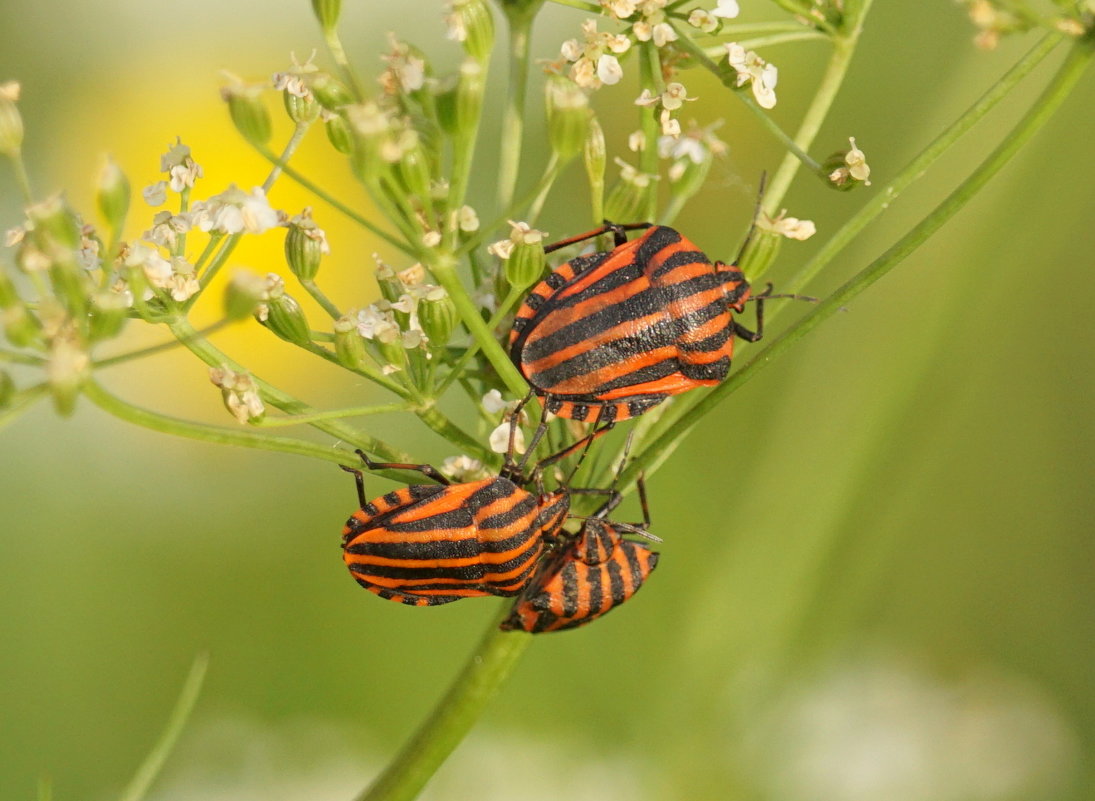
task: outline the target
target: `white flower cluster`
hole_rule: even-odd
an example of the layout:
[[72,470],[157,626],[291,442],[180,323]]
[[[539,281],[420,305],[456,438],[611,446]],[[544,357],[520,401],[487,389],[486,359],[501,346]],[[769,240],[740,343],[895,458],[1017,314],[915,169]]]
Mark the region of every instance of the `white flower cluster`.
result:
[[772,109],[776,103],[775,87],[778,79],[778,71],[775,65],[767,62],[753,51],[747,50],[738,43],[726,43],[729,63],[737,73],[737,86],[742,87],[750,84],[757,103],[765,109]]
[[809,220],[803,220],[785,215],[787,209],[783,209],[774,219],[766,214],[761,214],[756,223],[758,229],[780,235],[787,238],[803,241],[811,237],[816,233],[816,224]]
[[865,153],[857,147],[855,138],[849,137],[850,148],[844,156],[844,164],[833,170],[828,176],[830,181],[838,187],[853,182],[860,182],[867,186],[871,185],[869,179],[871,170],[866,161]]
[[702,128],[694,121],[690,123],[688,131],[679,137],[667,136],[660,137],[657,144],[659,157],[673,162],[668,171],[669,179],[674,182],[680,179],[689,163],[697,165],[716,157],[725,156],[729,147],[713,133],[722,124],[722,120]]
[[663,47],[667,44],[678,39],[678,35],[668,21],[664,10],[669,0],[601,0],[602,9],[618,20],[626,21],[638,14],[639,19],[632,22],[632,33],[638,41],[653,41],[656,47]]
[[[484,411],[491,415],[503,413],[502,421],[491,433],[488,440],[490,449],[496,453],[506,453],[509,449],[512,425],[512,413],[519,401],[505,401],[499,391],[495,389],[490,391],[483,396],[482,403]],[[526,446],[523,432],[519,425],[526,421],[526,415],[522,411],[517,427],[512,432],[513,436],[514,450],[519,453],[524,453]]]
[[416,148],[419,143],[419,136],[410,121],[400,116],[396,110],[383,107],[372,101],[347,107],[347,118],[351,125],[361,136],[378,141],[377,152],[384,161],[390,164],[398,163],[405,155]]
[[211,382],[221,390],[225,405],[241,424],[259,420],[265,415],[265,408],[258,391],[258,387],[251,375],[245,372],[237,373],[226,367],[210,368],[209,374]]
[[565,41],[561,48],[561,55],[572,64],[568,75],[578,86],[588,89],[597,89],[606,84],[612,85],[619,82],[623,74],[617,56],[627,51],[631,45],[630,39],[625,35],[597,31],[597,20],[587,19],[582,25],[584,41],[580,43],[576,38]]
[[293,67],[288,70],[272,74],[272,81],[274,89],[305,100],[314,100],[314,95],[308,84],[308,76],[318,72],[318,67],[311,62],[315,55],[314,50],[310,57],[303,63],[298,63],[293,55]]
[[660,95],[655,95],[645,88],[635,101],[636,105],[644,106],[661,105],[660,122],[662,135],[674,138],[679,137],[681,133],[681,127],[679,121],[672,116],[673,112],[680,109],[686,101],[692,101],[698,99],[687,95],[687,91],[683,84],[671,81]]
[[733,19],[739,15],[740,9],[737,0],[718,0],[717,6],[712,12],[704,9],[694,9],[690,14],[688,20],[689,24],[705,33],[714,33],[719,27],[721,19]]
[[425,61],[413,52],[408,44],[399,40],[393,33],[388,33],[390,52],[381,58],[389,65],[377,79],[386,94],[393,96],[417,91],[423,88],[426,82]]
[[[140,242],[124,246],[119,258],[121,263],[128,268],[141,270],[148,283],[153,287],[164,290],[177,302],[186,301],[200,290],[194,266],[182,256],[164,257],[156,247]],[[149,289],[144,300],[150,299],[152,295]],[[119,285],[118,290],[125,290]],[[127,297],[131,304],[132,298]]]

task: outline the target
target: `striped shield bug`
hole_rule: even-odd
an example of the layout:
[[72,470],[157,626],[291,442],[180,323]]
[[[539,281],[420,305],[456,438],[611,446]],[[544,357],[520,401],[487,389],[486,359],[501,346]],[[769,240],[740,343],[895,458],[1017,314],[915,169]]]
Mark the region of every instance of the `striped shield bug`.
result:
[[[608,233],[614,235],[615,249],[576,257],[562,264],[533,289],[516,314],[510,338],[510,356],[549,411],[562,418],[608,424],[640,415],[669,397],[696,387],[719,384],[729,372],[735,335],[754,343],[763,337],[763,302],[771,289],[755,296],[739,267],[710,259],[691,242],[672,228],[644,223],[617,225],[607,223],[601,228],[544,247],[548,252]],[[756,301],[756,331],[748,330],[733,318],[750,299]],[[628,230],[644,230],[640,236],[628,242]]]
[[544,549],[544,537],[560,527],[569,509],[569,495],[566,489],[535,495],[518,486],[522,479],[505,468],[499,476],[455,485],[432,466],[373,462],[359,449],[358,454],[369,469],[409,469],[421,472],[438,483],[409,485],[368,502],[361,470],[343,467],[355,477],[360,508],[350,517],[342,531],[343,558],[353,577],[367,589],[386,599],[417,606],[439,605],[467,597],[490,595],[512,596],[524,589]]
[[509,615],[499,626],[504,630],[520,630],[532,633],[564,630],[583,626],[604,615],[627,600],[637,592],[657,564],[659,554],[641,543],[623,539],[629,533],[655,539],[645,531],[650,522],[642,479],[638,484],[644,512],[643,528],[605,520],[606,516],[622,497],[617,493],[593,516],[586,519],[577,535],[562,535],[556,548],[545,557],[526,588],[517,599]]

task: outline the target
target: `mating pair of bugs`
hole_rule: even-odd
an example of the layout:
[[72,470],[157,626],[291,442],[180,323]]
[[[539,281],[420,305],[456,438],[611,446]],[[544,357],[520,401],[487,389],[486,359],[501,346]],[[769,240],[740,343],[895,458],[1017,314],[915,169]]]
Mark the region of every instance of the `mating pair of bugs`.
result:
[[[538,480],[542,469],[622,421],[640,415],[670,397],[696,387],[718,384],[728,374],[735,336],[755,343],[763,334],[763,302],[772,287],[754,297],[739,267],[711,260],[674,229],[644,223],[623,225],[606,224],[602,228],[546,246],[545,253],[605,234],[614,236],[614,249],[569,259],[535,287],[517,312],[510,338],[510,355],[548,411],[563,418],[599,424],[583,441],[540,462],[528,477],[507,453],[506,465],[497,477],[454,485],[432,466],[377,463],[358,453],[370,469],[399,468],[419,470],[438,484],[416,484],[367,502],[361,472],[354,469],[360,505],[343,530],[344,559],[356,581],[382,597],[412,605],[434,605],[480,595],[518,596],[502,628],[538,632],[580,627],[632,597],[657,563],[658,553],[624,535],[644,534],[650,520],[640,482],[645,521],[641,528],[606,519],[621,500],[614,487],[607,490],[560,488],[534,495],[522,487]],[[572,493],[603,493],[609,500],[572,535],[563,530]],[[751,332],[733,319],[750,299],[756,301],[757,330]],[[547,428],[542,421],[527,450],[530,454]],[[629,230],[645,230],[636,240],[627,240]]]

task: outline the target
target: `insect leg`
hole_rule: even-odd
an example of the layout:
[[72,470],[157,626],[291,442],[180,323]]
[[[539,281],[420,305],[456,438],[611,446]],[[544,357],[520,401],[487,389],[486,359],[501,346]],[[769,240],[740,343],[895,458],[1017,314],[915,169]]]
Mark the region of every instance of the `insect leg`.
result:
[[370,470],[398,469],[416,471],[421,473],[443,485],[448,486],[451,482],[433,466],[425,464],[391,463],[373,462],[360,448],[355,451]]

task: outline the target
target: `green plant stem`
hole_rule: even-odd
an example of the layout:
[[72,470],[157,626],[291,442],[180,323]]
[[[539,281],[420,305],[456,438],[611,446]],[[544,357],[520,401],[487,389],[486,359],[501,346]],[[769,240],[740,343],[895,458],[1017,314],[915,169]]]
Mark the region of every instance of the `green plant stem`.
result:
[[[1064,36],[1052,32],[1046,35],[1010,70],[949,127],[908,164],[901,171],[889,184],[874,191],[869,201],[831,237],[822,248],[788,283],[790,291],[797,291],[806,285],[851,242],[858,233],[888,208],[901,192],[924,174],[931,165],[964,134],[978,122],[1059,45]],[[686,396],[675,400],[671,409],[650,433],[650,438],[655,438],[675,428],[702,396]],[[767,314],[768,320],[773,322],[788,306],[772,306]]]
[[[833,38],[833,49],[820,83],[794,137],[794,146],[804,152],[810,149],[843,83],[852,60],[865,19],[870,9],[872,0],[863,0],[855,23],[851,29]],[[762,204],[763,211],[770,216],[776,216],[798,170],[800,158],[796,155],[788,154],[784,158],[767,188]],[[820,166],[814,170],[820,174]]]
[[[437,390],[438,398],[451,385],[454,380],[461,376],[465,366],[479,351],[479,341],[474,341],[465,350]],[[511,287],[505,299],[499,306],[487,324],[489,330],[494,331],[508,312],[523,296],[528,287],[517,288]]]
[[336,320],[340,318],[342,314],[336,305],[323,293],[314,280],[306,279],[298,279],[301,285],[324,310],[331,318]]
[[408,399],[412,397],[411,391],[403,385],[394,381],[373,366],[364,364],[356,367],[348,367],[340,362],[336,354],[327,348],[313,342],[297,345],[311,353],[320,357],[333,364],[369,379],[378,385],[403,398]]
[[0,349],[0,361],[35,366],[41,366],[47,361],[40,356],[12,351],[4,349]]
[[[640,171],[651,176],[659,176],[657,144],[660,132],[655,105],[639,107],[640,126],[646,146],[639,153]],[[656,97],[664,91],[664,81],[662,77],[660,58],[657,50],[652,41],[639,42],[640,86]],[[658,181],[652,179],[646,188],[641,219],[652,220],[656,217]]]
[[[413,736],[404,745],[395,758],[367,790],[356,801],[410,801],[415,798],[440,766],[472,727],[499,686],[508,676],[516,662],[532,640],[532,635],[521,632],[502,632],[498,628],[501,617],[493,619],[484,636],[447,691]],[[506,602],[504,608],[507,613],[511,602]]]
[[1095,54],[1094,42],[1085,39],[1074,43],[1066,60],[1042,94],[992,153],[938,206],[894,245],[817,306],[790,329],[762,350],[745,366],[700,399],[686,415],[642,450],[622,473],[621,484],[629,483],[665,450],[675,445],[699,420],[728,396],[783,354],[799,340],[898,264],[924,242],[981,190],[984,186],[1048,120],[1072,90]]
[[289,165],[281,162],[278,156],[265,147],[257,147],[257,152],[273,164],[278,166],[285,175],[356,223],[407,255],[415,256],[415,251],[403,241],[381,229],[369,220],[321,188]]
[[273,163],[273,167],[262,185],[263,192],[268,195],[271,188],[302,141],[309,128],[309,124],[299,123],[294,126],[294,130],[281,155]]
[[324,37],[325,43],[332,58],[339,67],[344,79],[347,83],[356,100],[360,103],[365,96],[359,81],[354,71],[336,30],[332,28],[324,31]]
[[[108,367],[143,358],[173,349],[185,343],[175,339],[133,351],[94,361],[92,366],[96,369]],[[234,321],[223,319],[197,331],[197,336],[203,338],[224,328]]]
[[0,410],[0,430],[16,419],[38,400],[46,396],[49,390],[48,384],[44,382],[18,391],[9,399],[8,406]]
[[17,151],[9,157],[25,206],[33,203],[33,199],[32,188],[22,155],[21,151]]
[[500,145],[498,184],[498,196],[499,208],[503,211],[509,208],[513,200],[518,180],[524,124],[525,105],[528,82],[530,51],[529,46],[533,21],[541,3],[535,2],[527,6],[516,3],[507,3],[502,5],[509,27],[509,51],[510,65],[506,104],[503,118]]
[[[413,458],[382,441],[369,436],[357,429],[337,421],[320,420],[309,424],[338,439],[347,441],[385,460],[395,462],[414,462]],[[223,366],[238,372],[249,372],[240,365],[200,336],[187,320],[178,320],[169,325],[170,330],[202,361],[211,367]],[[290,415],[311,414],[320,411],[253,375],[264,401]]]
[[573,8],[597,15],[601,14],[603,9],[596,3],[585,2],[585,0],[550,0],[556,4]]
[[487,358],[513,394],[517,397],[524,397],[528,391],[527,383],[510,360],[465,290],[455,270],[455,261],[451,254],[437,253],[436,257],[428,266],[433,274],[450,295],[464,324]]
[[830,38],[821,32],[810,30],[801,30],[796,32],[774,34],[741,40],[737,43],[747,50],[754,50],[758,48],[772,47],[797,41],[826,40]]
[[274,451],[310,457],[339,464],[352,465],[358,461],[356,456],[348,450],[321,445],[307,441],[242,430],[237,430],[188,421],[148,410],[124,401],[111,393],[96,382],[90,381],[84,388],[84,393],[90,401],[108,413],[124,421],[159,432],[210,443]]
[[529,208],[527,215],[527,222],[531,225],[535,225],[548,195],[554,184],[566,163],[560,159],[557,154],[553,152],[550,158],[539,186],[539,191]]
[[404,411],[408,411],[410,407],[405,403],[391,403],[378,405],[355,407],[281,418],[266,417],[254,424],[258,428],[284,427],[305,424],[319,420],[336,419]]
[[166,727],[126,788],[121,795],[121,801],[142,801],[176,743],[198,699],[208,666],[208,655],[203,653],[195,658],[176,703],[169,717]]
[[1048,33],[963,114],[902,169],[890,183],[873,191],[867,203],[834,234],[788,283],[789,291],[795,292],[808,284],[828,264],[871,222],[887,210],[900,194],[923,175],[932,164],[962,136],[966,133],[1003,99],[1039,64],[1059,45],[1064,37],[1056,33]]

